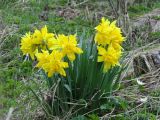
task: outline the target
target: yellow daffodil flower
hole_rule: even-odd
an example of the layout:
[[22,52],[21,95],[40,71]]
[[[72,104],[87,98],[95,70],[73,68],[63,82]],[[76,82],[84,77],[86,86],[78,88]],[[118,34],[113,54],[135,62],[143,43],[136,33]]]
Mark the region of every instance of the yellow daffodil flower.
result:
[[117,51],[111,46],[110,45],[106,51],[106,49],[102,47],[98,47],[98,56],[99,54],[98,58],[98,62],[104,62],[104,72],[106,72],[112,67],[118,65],[120,65],[119,62],[120,57],[122,52],[121,51]]
[[95,36],[95,42],[99,45],[101,45],[105,47],[106,45],[110,45],[111,44],[114,49],[118,50],[122,48],[121,45],[121,44],[124,40],[124,36],[123,38],[121,32],[120,27],[119,29],[116,25],[116,21],[113,21],[111,24],[110,21],[106,20],[104,19],[106,18],[102,18],[101,23],[95,28],[97,32]]
[[34,44],[33,43],[33,39],[30,33],[31,32],[27,33],[26,32],[25,36],[22,37],[20,45],[21,45],[20,49],[21,49],[24,55],[29,54],[30,55],[32,59],[34,59],[34,55],[38,52],[37,46]]
[[78,47],[77,48],[77,44],[76,35],[71,35],[67,36],[63,35],[58,35],[57,39],[59,43],[60,48],[61,46],[61,51],[65,57],[65,55],[66,55],[70,61],[74,61],[75,59],[75,54],[80,54],[84,52]]
[[53,74],[58,73],[63,76],[67,76],[66,75],[64,68],[68,68],[68,63],[63,61],[63,59],[62,61],[63,57],[62,53],[58,52],[60,51],[53,50],[51,54],[48,53],[48,51],[43,51],[43,53],[40,53],[36,54],[38,62],[37,67],[42,68],[44,71],[48,73],[48,77],[51,77]]
[[47,44],[47,45],[50,51],[51,50],[56,50],[61,48],[61,47],[58,40],[55,38],[50,38],[52,39],[48,39]]
[[34,42],[32,43],[40,45],[43,50],[46,50],[47,47],[49,49],[53,47],[51,44],[51,40],[54,40],[54,34],[52,33],[48,33],[47,27],[45,25],[42,29],[41,27],[41,30],[35,30],[34,34],[33,32],[33,36]]
[[38,61],[39,61],[37,65],[36,66],[36,67],[43,68],[43,66],[44,64],[49,62],[50,60],[49,61],[50,57],[49,52],[47,51],[42,51],[42,53],[38,53],[34,56],[36,56]]

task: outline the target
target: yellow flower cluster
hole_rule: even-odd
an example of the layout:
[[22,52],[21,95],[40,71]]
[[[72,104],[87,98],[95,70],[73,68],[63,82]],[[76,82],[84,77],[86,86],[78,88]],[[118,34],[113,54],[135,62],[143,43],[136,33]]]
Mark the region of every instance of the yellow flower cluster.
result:
[[55,51],[54,49],[50,55],[48,51],[43,51],[42,53],[38,53],[36,54],[37,58],[37,59],[39,62],[37,65],[37,67],[41,68],[46,72],[48,72],[48,77],[51,77],[53,74],[58,73],[62,75],[62,76],[66,76],[66,74],[64,68],[67,68],[68,67],[68,63],[63,61],[63,57],[62,53],[56,50]]
[[58,35],[57,38],[58,46],[57,44],[57,49],[58,49],[62,52],[64,56],[66,55],[70,61],[74,61],[75,59],[75,54],[81,54],[83,52],[79,47],[78,49],[77,44],[76,35],[72,35],[66,36],[62,34],[63,35]]
[[32,36],[29,31],[29,33],[26,33],[26,35],[22,37],[21,42],[21,48],[20,48],[25,56],[25,54],[29,54],[33,60],[35,58],[35,54],[39,52],[38,51],[42,49],[42,50],[46,50],[48,47],[49,51],[51,49],[53,44],[52,41],[55,41],[53,40],[54,38],[54,34],[52,33],[48,33],[47,27],[46,26],[44,27],[39,31],[40,30],[35,30],[35,31]]
[[116,26],[116,21],[112,22],[112,23],[104,18],[102,18],[101,23],[95,28],[96,30],[95,41],[98,45],[98,62],[104,62],[104,72],[107,72],[110,68],[114,66],[119,65],[119,60],[122,53],[122,49],[121,44],[124,40],[124,38],[121,33],[121,29]]
[[33,34],[31,36],[31,33],[26,33],[26,35],[22,37],[21,42],[21,49],[24,55],[29,54],[32,59],[35,59],[35,56],[38,61],[37,67],[40,68],[42,68],[47,74],[48,72],[48,77],[51,77],[53,74],[58,73],[62,75],[62,76],[66,76],[66,74],[64,68],[66,68],[68,67],[68,63],[66,62],[64,62],[64,57],[67,56],[70,61],[74,61],[75,59],[75,54],[80,54],[84,52],[76,45],[78,45],[77,42],[76,35],[72,35],[66,36],[62,34],[58,35],[54,35],[53,33],[48,33],[47,27],[45,26],[40,30],[35,30]]
[[[21,42],[21,49],[24,55],[29,54],[33,61],[34,59],[38,60],[37,68],[42,68],[48,75],[50,78],[53,74],[57,73],[63,76],[67,76],[64,69],[69,67],[67,62],[64,61],[64,57],[67,57],[70,61],[74,61],[76,57],[76,54],[80,54],[84,52],[78,46],[76,35],[69,35],[67,36],[63,34],[58,34],[58,35],[51,33],[49,33],[46,26],[45,26],[39,30],[35,30],[33,34],[29,33],[27,33],[22,37]],[[96,30],[95,41],[97,45],[98,53],[98,62],[103,62],[104,64],[104,72],[106,72],[112,67],[119,65],[119,60],[121,56],[122,52],[122,48],[121,45],[124,40],[124,37],[122,36],[121,29],[116,26],[116,21],[112,22],[109,21],[104,18],[102,18],[101,23],[95,28]]]

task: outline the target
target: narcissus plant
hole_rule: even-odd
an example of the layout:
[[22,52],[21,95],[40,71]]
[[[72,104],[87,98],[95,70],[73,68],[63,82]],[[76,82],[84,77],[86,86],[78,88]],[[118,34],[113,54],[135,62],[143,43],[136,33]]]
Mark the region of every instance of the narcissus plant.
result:
[[[96,109],[99,115],[100,111],[99,109],[102,104],[107,104],[107,96],[111,95],[112,91],[116,89],[119,84],[120,79],[120,75],[122,71],[122,67],[120,64],[120,60],[123,52],[122,43],[124,39],[120,28],[116,26],[116,21],[111,22],[103,17],[99,25],[95,27],[96,33],[94,38],[86,36],[86,31],[79,37],[75,34],[71,34],[67,35],[63,34],[57,34],[48,32],[46,25],[40,30],[36,30],[32,33],[27,33],[22,37],[20,45],[21,45],[21,49],[24,55],[29,55],[33,61],[37,61],[36,67],[40,69],[41,72],[44,77],[41,78],[48,82],[47,83],[46,86],[49,92],[52,96],[50,102],[47,102],[48,100],[43,99],[43,94],[34,91],[34,88],[31,89],[38,101],[42,106],[43,109],[47,116],[51,117],[58,116],[64,120],[66,114],[70,113],[67,119],[71,118],[76,115],[81,114],[92,113],[92,111]],[[42,89],[41,87],[38,88]]]

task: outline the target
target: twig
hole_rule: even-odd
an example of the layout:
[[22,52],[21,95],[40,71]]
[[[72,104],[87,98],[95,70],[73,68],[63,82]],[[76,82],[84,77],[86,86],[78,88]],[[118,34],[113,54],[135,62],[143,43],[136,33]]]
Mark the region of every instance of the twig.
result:
[[7,115],[6,120],[10,120],[11,117],[14,110],[14,108],[12,106],[9,110],[8,114]]
[[114,112],[115,108],[115,106],[110,113],[106,114],[100,118],[103,119],[101,120],[106,119],[107,116],[112,114]]
[[[130,110],[125,112],[126,113],[121,113],[117,115],[122,115],[127,113],[131,113],[132,112],[143,105],[145,103],[142,103],[138,105]],[[117,117],[116,113],[115,115],[112,115],[111,118],[115,117],[116,115]]]
[[79,3],[73,6],[76,7],[80,5],[84,4],[90,0],[86,0],[84,1]]
[[118,14],[115,9],[113,3],[113,1],[112,0],[108,0],[109,3],[114,13],[116,18],[118,18]]

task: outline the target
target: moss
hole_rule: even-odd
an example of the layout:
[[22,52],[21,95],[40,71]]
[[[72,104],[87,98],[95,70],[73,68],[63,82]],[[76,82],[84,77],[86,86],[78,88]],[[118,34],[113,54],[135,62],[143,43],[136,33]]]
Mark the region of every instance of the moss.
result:
[[129,14],[131,18],[137,17],[144,14],[145,13],[146,13],[152,10],[152,9],[147,7],[143,5],[133,5],[135,6],[130,6],[128,9]]
[[153,16],[152,19],[156,20],[160,20],[160,16]]
[[154,0],[154,2],[152,1],[145,2],[148,4],[144,4],[144,1],[138,4],[133,5],[129,7],[128,6],[128,11],[131,18],[136,18],[140,16],[153,10],[153,9],[160,8],[160,2],[158,0]]
[[141,5],[137,5],[135,6],[131,6],[127,9],[131,12],[138,13],[147,12],[151,10],[151,9],[145,6]]
[[148,38],[151,40],[155,40],[160,38],[160,32],[152,32],[150,33]]

